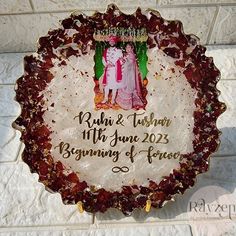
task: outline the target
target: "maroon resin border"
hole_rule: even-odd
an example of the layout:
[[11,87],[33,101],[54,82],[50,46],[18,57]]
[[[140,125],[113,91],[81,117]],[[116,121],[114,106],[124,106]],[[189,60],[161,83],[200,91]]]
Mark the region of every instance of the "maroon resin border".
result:
[[[105,13],[96,12],[93,16],[86,16],[82,14],[73,14],[68,18],[62,21],[62,27],[48,32],[47,36],[40,38],[37,52],[41,59],[32,55],[24,57],[24,75],[17,80],[16,87],[16,99],[22,107],[21,115],[13,122],[13,127],[20,130],[22,134],[21,139],[26,145],[22,155],[23,160],[28,164],[32,172],[38,173],[39,179],[49,190],[60,193],[65,204],[75,204],[80,202],[85,210],[89,212],[104,212],[109,208],[118,208],[126,215],[131,214],[135,208],[145,208],[148,199],[152,207],[161,208],[165,202],[170,200],[175,194],[182,193],[193,185],[197,174],[208,171],[209,157],[217,148],[220,142],[219,137],[220,133],[216,126],[217,117],[225,110],[225,104],[218,101],[219,92],[216,87],[220,74],[219,70],[215,67],[212,58],[206,57],[205,52],[206,48],[200,45],[197,36],[183,34],[181,22],[164,20],[156,11],[148,10],[148,14],[144,15],[139,7],[133,15],[127,15],[119,11],[115,5],[110,5]],[[194,113],[194,137],[193,146],[194,152],[185,155],[180,167],[168,176],[163,177],[161,182],[150,181],[148,187],[140,186],[123,186],[121,191],[110,192],[103,189],[94,189],[88,186],[85,181],[80,181],[79,176],[73,172],[67,172],[61,162],[55,162],[50,153],[51,146],[50,139],[50,130],[44,122],[43,117],[43,95],[40,95],[53,78],[49,70],[53,67],[52,58],[58,58],[52,51],[60,45],[76,42],[80,48],[76,50],[69,47],[64,52],[67,58],[73,55],[81,56],[87,53],[87,44],[91,45],[92,50],[95,46],[93,37],[94,29],[102,29],[110,26],[114,27],[118,26],[123,27],[146,28],[149,35],[148,42],[148,48],[157,47],[170,57],[175,58],[176,64],[184,69],[184,74],[190,84],[197,92],[197,97],[195,101],[196,109]],[[75,29],[79,32],[73,38],[65,37],[64,29]],[[59,58],[63,62],[63,58]]]

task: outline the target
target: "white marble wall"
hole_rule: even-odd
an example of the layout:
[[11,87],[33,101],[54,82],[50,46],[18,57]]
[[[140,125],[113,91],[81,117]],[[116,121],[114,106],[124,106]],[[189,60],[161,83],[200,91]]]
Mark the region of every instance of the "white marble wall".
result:
[[17,52],[34,51],[36,47],[36,42],[39,36],[45,35],[49,29],[57,26],[59,20],[64,18],[72,12],[76,10],[80,10],[87,14],[91,14],[96,10],[105,11],[107,5],[113,2],[121,9],[125,12],[131,13],[139,6],[145,9],[150,8],[156,9],[161,13],[164,18],[172,20],[177,19],[182,21],[184,25],[184,29],[186,33],[192,33],[198,36],[203,44],[236,44],[236,0],[147,0],[140,0],[136,1],[132,0],[57,0],[1,0],[0,3],[0,52]]

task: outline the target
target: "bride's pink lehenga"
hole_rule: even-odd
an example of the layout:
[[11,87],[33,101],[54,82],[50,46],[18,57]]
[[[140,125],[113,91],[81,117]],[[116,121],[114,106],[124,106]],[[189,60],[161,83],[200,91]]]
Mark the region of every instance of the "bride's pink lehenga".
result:
[[133,53],[128,53],[125,57],[125,62],[122,67],[122,76],[121,87],[118,91],[117,95],[116,102],[120,107],[126,110],[133,109],[131,108],[137,109],[141,109],[145,108],[144,99],[142,93],[142,85],[141,76],[139,72],[138,67],[136,60],[135,54],[132,52]]

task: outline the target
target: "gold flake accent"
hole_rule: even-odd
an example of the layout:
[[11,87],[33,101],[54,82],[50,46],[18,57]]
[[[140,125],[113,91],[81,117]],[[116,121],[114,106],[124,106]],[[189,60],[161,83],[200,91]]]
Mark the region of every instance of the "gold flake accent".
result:
[[83,205],[81,201],[80,200],[77,204],[78,211],[81,213],[85,212],[84,211]]
[[150,211],[151,207],[151,200],[147,200],[146,202],[145,211],[148,212]]

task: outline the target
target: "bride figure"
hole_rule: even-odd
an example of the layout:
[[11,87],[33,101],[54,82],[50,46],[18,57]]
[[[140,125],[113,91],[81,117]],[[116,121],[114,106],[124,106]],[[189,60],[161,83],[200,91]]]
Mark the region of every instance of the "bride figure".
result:
[[119,89],[117,94],[116,103],[122,108],[126,110],[132,109],[137,109],[137,110],[145,107],[143,100],[144,100],[143,96],[142,95],[142,81],[141,77],[136,60],[136,58],[133,45],[127,43],[126,48],[126,52],[123,58],[122,72],[122,76],[121,85]]

